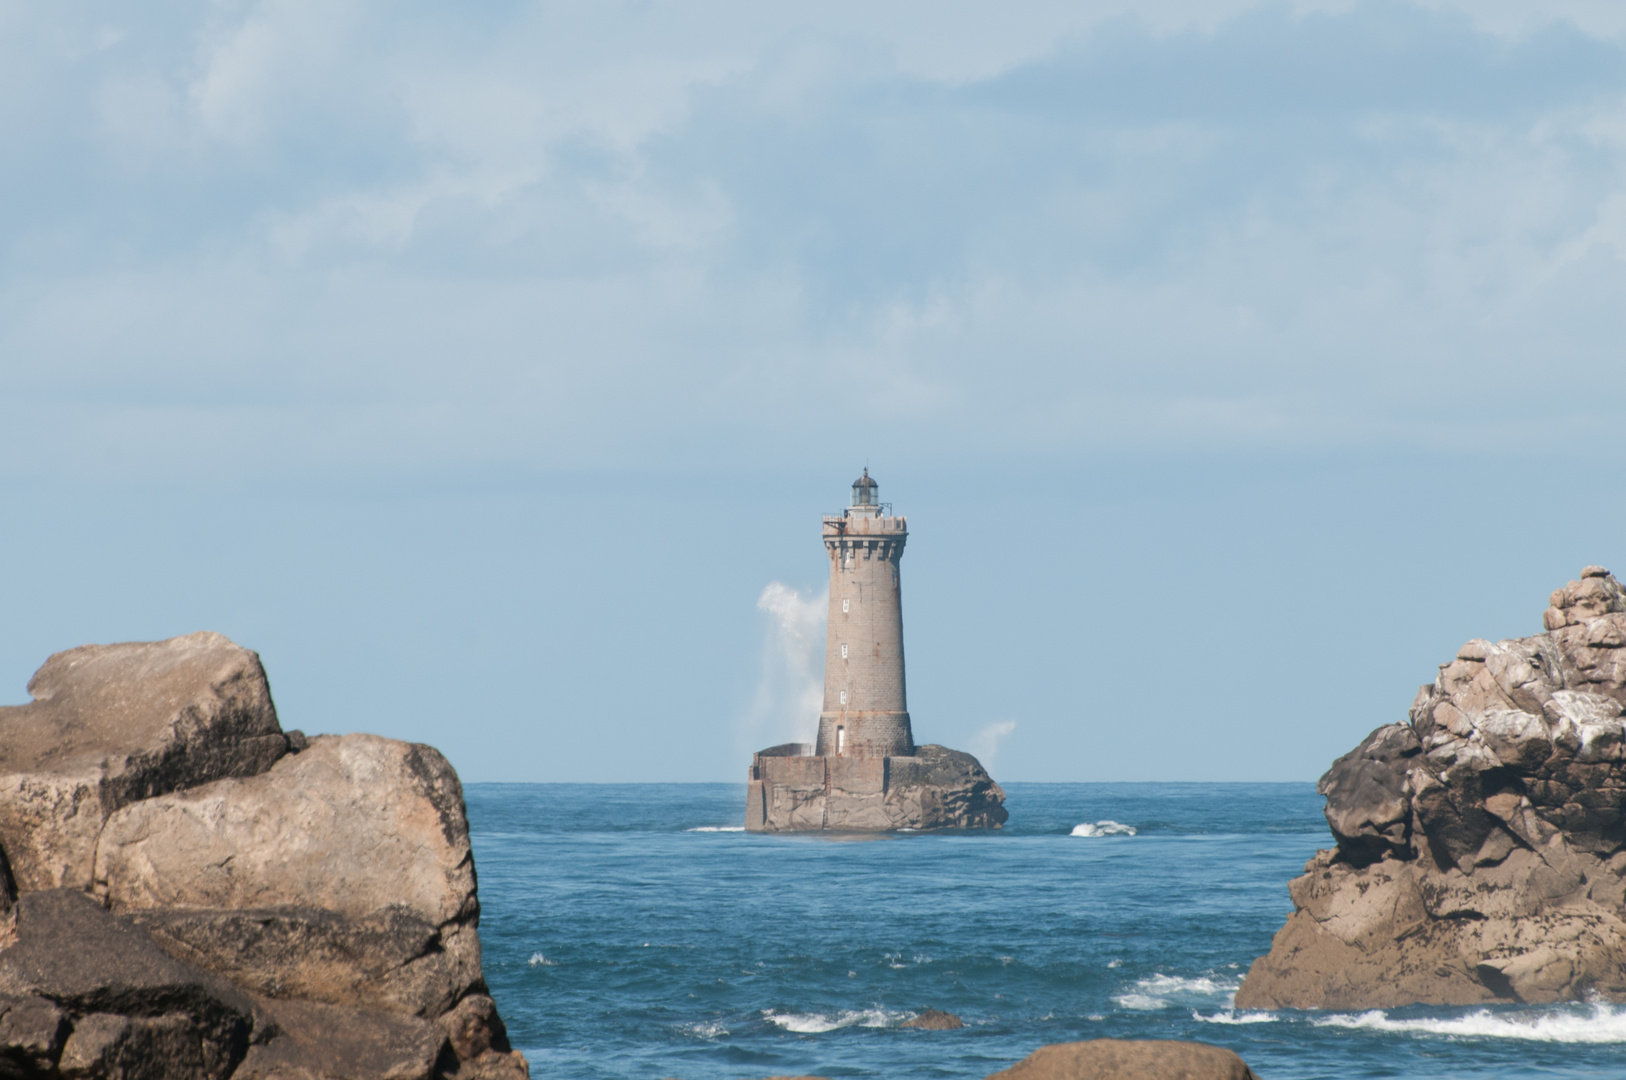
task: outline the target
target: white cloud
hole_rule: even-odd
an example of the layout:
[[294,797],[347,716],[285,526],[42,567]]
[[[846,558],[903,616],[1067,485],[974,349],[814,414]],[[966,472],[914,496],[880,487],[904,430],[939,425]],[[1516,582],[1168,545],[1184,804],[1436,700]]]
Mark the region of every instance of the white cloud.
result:
[[[134,473],[422,468],[700,467],[719,458],[802,466],[832,437],[859,438],[897,460],[1065,459],[1130,449],[1486,446],[1590,408],[1568,386],[1619,386],[1626,89],[1606,7],[1498,5],[1494,21],[1449,5],[1033,4],[1019,18],[978,5],[886,8],[574,3],[472,11],[273,0],[185,7],[174,21],[62,23],[2,4],[0,133],[15,150],[0,168],[0,391],[16,411],[0,431],[0,461],[70,475],[118,461]],[[217,455],[187,454],[174,415],[220,439]],[[57,52],[16,53],[30,38],[63,42]]]

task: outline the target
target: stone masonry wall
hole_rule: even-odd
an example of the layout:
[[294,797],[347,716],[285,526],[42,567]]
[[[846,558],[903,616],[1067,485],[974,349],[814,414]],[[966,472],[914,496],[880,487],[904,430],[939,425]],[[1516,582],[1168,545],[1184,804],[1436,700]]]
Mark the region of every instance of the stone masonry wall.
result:
[[818,755],[804,756],[756,755],[748,775],[746,829],[761,832],[922,830],[944,828],[999,828],[1008,817],[1002,805],[1003,793],[972,756],[936,746],[921,746],[915,755],[876,757]]
[[881,756],[912,753],[913,745],[906,699],[899,565],[907,537],[906,519],[899,517],[871,517],[850,512],[842,518],[825,520],[824,540],[831,565],[824,704],[820,719],[817,753],[837,754],[837,728],[845,728],[844,755]]

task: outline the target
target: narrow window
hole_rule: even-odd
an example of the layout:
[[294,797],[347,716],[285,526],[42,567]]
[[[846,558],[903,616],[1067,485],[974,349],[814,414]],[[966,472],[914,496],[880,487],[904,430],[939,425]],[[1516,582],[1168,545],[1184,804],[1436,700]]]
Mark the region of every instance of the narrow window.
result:
[[850,598],[844,598],[842,602],[842,609],[843,613],[848,613],[850,610]]
[[847,704],[848,695],[846,690],[841,690],[839,696],[839,703],[843,706]]
[[844,753],[845,737],[845,730],[844,726],[838,726],[837,731],[837,751],[838,755]]
[[844,642],[841,646],[841,655],[842,659],[848,659],[848,645]]

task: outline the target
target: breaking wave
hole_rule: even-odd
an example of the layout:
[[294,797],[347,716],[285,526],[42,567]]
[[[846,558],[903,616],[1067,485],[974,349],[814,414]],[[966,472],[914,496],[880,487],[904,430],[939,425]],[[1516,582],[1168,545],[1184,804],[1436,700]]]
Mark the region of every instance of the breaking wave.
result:
[[765,1009],[762,1014],[769,1022],[787,1031],[802,1034],[817,1034],[849,1027],[882,1028],[895,1026],[915,1017],[917,1013],[906,1011],[891,1011],[877,1008],[866,1010],[844,1010],[833,1015],[818,1013],[778,1013]]
[[1209,975],[1186,978],[1157,973],[1137,981],[1123,993],[1114,996],[1112,1000],[1122,1008],[1134,1010],[1155,1010],[1177,1005],[1222,1004],[1228,1007],[1240,984],[1235,980]]
[[1503,1039],[1561,1043],[1604,1044],[1626,1043],[1626,1008],[1615,1008],[1599,1003],[1584,1008],[1553,1009],[1534,1016],[1527,1012],[1496,1014],[1486,1008],[1457,1018],[1392,1018],[1380,1009],[1353,1015],[1334,1015],[1313,1021],[1315,1026],[1444,1036],[1456,1038]]
[[731,1034],[721,1021],[712,1022],[699,1022],[683,1026],[682,1030],[690,1034],[703,1039],[713,1039]]
[[1097,837],[1119,835],[1133,836],[1137,834],[1137,829],[1133,826],[1110,820],[1104,820],[1093,823],[1082,823],[1075,826],[1069,835],[1077,837]]
[[1199,1022],[1226,1025],[1243,1025],[1274,1022],[1280,1018],[1275,1013],[1266,1011],[1251,1011],[1239,1012],[1235,1010],[1225,1010],[1206,1017],[1194,1009],[1192,1019]]
[[742,832],[746,831],[744,826],[702,826],[686,829],[685,832],[712,833],[723,833]]

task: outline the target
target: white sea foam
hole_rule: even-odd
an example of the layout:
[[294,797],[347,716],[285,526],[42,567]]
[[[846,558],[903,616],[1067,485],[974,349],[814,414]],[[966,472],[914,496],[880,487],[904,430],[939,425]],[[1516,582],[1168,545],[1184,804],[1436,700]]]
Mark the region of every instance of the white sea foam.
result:
[[1555,1008],[1536,1013],[1527,1010],[1494,1013],[1486,1008],[1457,1018],[1418,1018],[1394,1019],[1380,1009],[1353,1015],[1335,1015],[1314,1021],[1316,1026],[1444,1036],[1455,1038],[1506,1039],[1546,1042],[1594,1044],[1626,1043],[1626,1008],[1615,1008],[1600,1003],[1584,1008]]
[[710,833],[725,833],[742,832],[746,831],[744,826],[703,826],[686,829],[685,832]]
[[1114,1002],[1124,1008],[1134,1010],[1157,1010],[1168,1006],[1169,1002],[1165,999],[1138,993],[1127,993],[1113,997]]
[[1137,835],[1137,829],[1133,826],[1120,823],[1110,820],[1104,820],[1093,823],[1082,823],[1075,826],[1069,835],[1077,837],[1098,837],[1119,835],[1132,836]]
[[876,1008],[867,1010],[844,1010],[836,1014],[810,1013],[778,1013],[765,1009],[763,1015],[770,1022],[787,1031],[802,1034],[818,1034],[849,1027],[883,1028],[896,1026],[914,1017],[916,1013],[906,1011],[898,1012]]
[[1138,980],[1122,994],[1115,996],[1112,1000],[1123,1008],[1135,1010],[1155,1010],[1178,1004],[1222,1003],[1228,1007],[1239,985],[1236,981],[1210,975],[1183,977],[1155,973],[1150,976]]
[[685,1026],[683,1030],[704,1039],[712,1039],[727,1035],[730,1033],[721,1021],[699,1022]]
[[1192,1014],[1193,1019],[1200,1022],[1227,1025],[1240,1025],[1275,1022],[1279,1017],[1274,1013],[1265,1011],[1255,1011],[1239,1012],[1235,1010],[1224,1010],[1207,1017],[1194,1010]]
[[556,962],[546,958],[542,952],[533,952],[527,963],[532,966],[553,966]]

